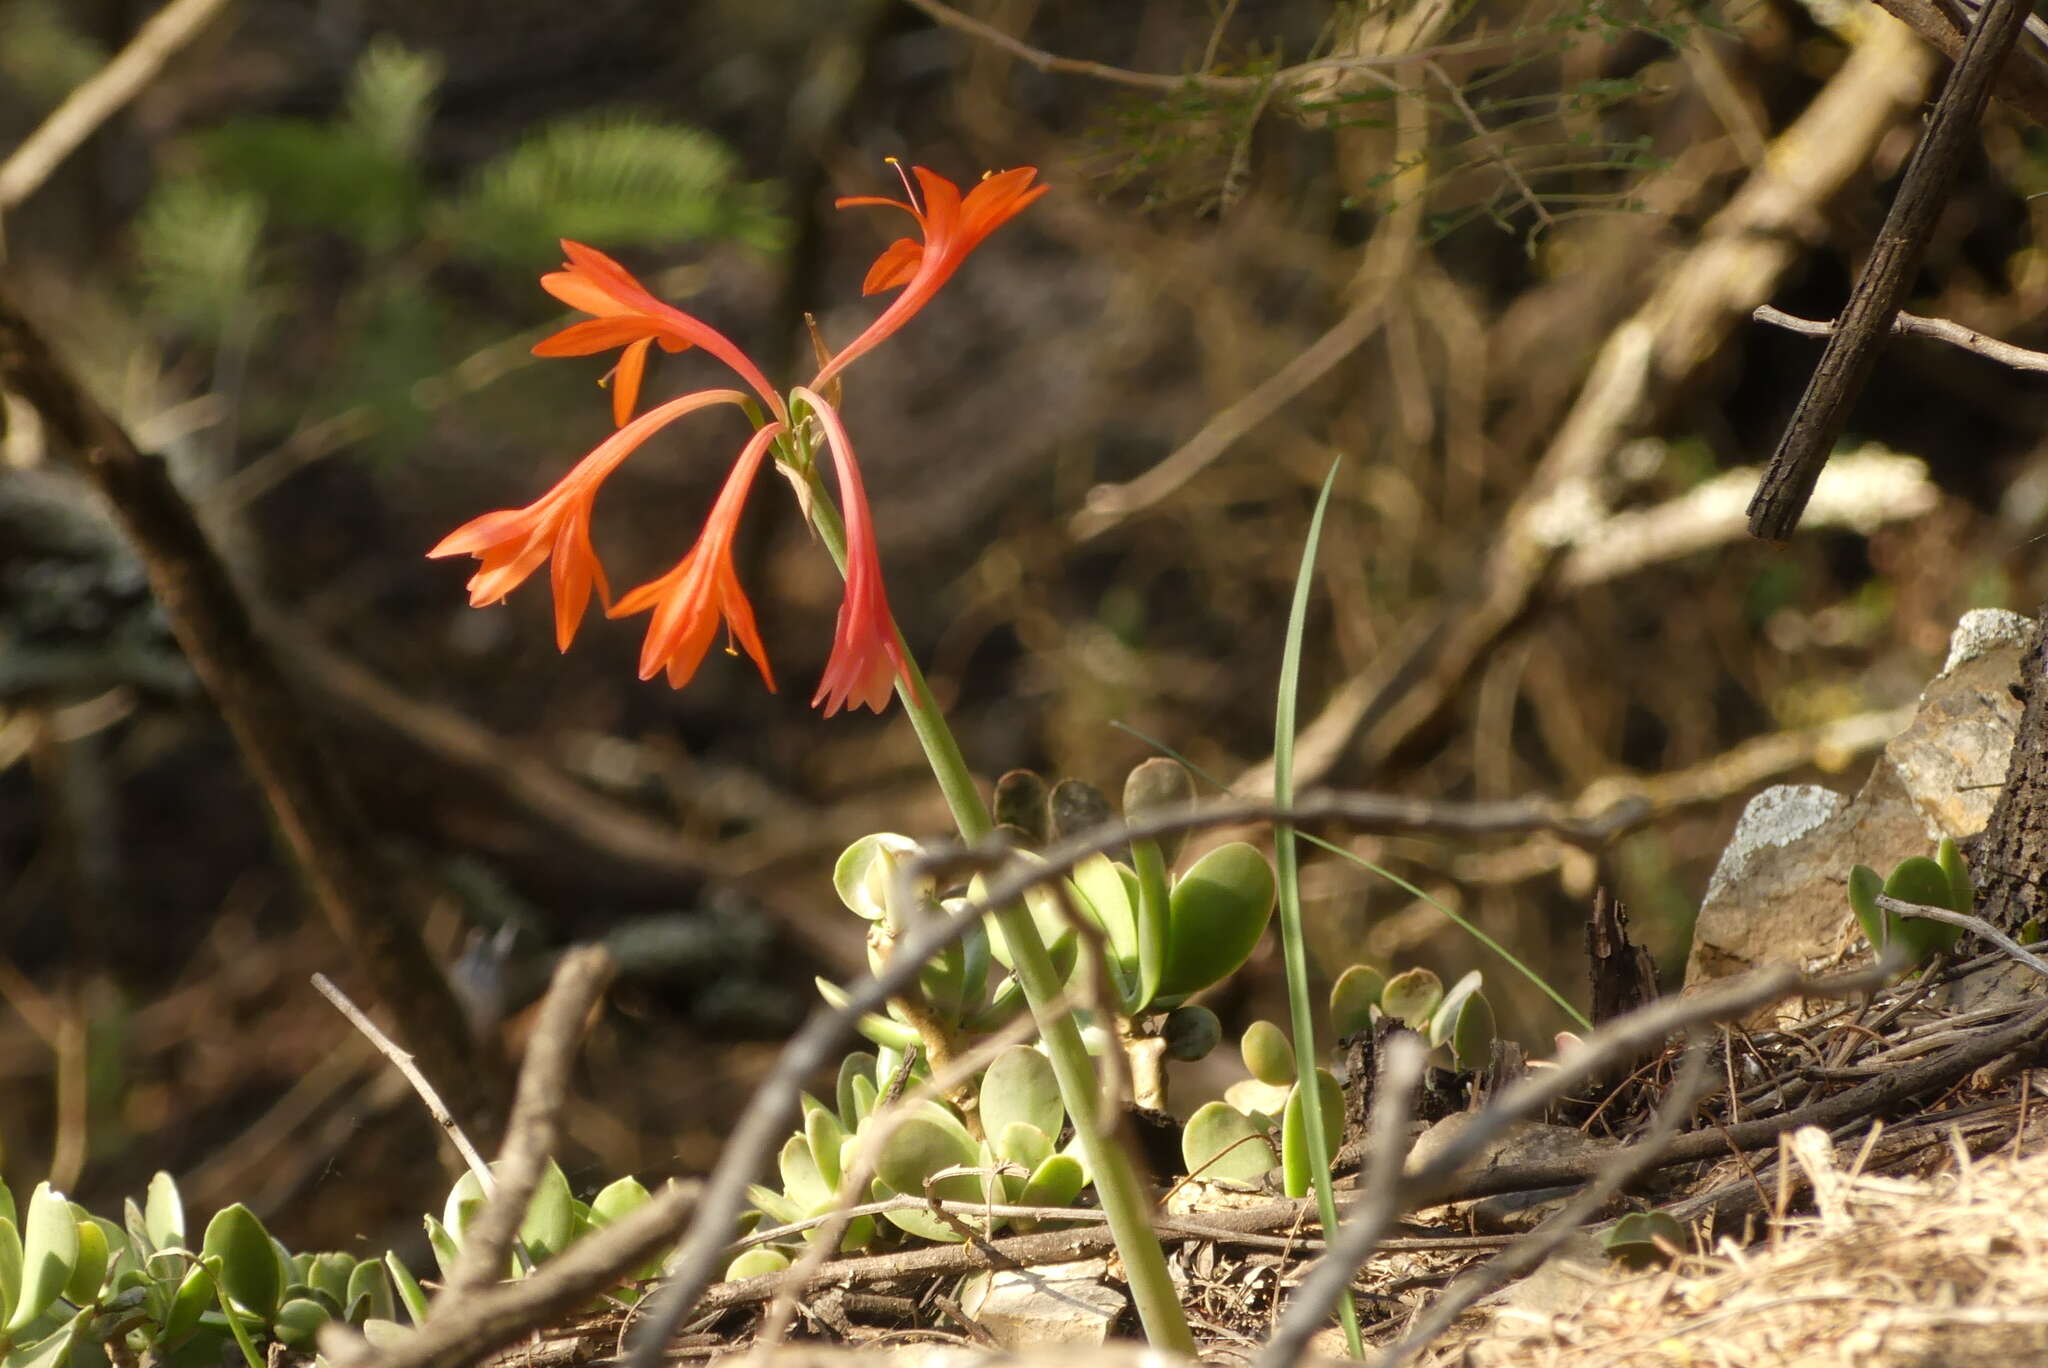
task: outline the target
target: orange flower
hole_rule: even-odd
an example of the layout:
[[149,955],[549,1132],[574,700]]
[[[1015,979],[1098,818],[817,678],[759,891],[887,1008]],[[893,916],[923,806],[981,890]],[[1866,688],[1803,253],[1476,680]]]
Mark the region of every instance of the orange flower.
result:
[[692,550],[667,574],[632,591],[607,611],[614,618],[654,608],[639,663],[639,676],[647,680],[666,666],[669,685],[681,689],[696,673],[722,617],[733,638],[756,663],[770,692],[776,688],[755,623],[751,607],[740,587],[732,562],[732,545],[745,500],[759,466],[774,439],[787,429],[779,422],[770,422],[753,435],[734,465]]
[[890,336],[923,307],[983,240],[1051,188],[1032,185],[1036,168],[1022,167],[984,177],[963,199],[955,183],[921,166],[912,170],[924,192],[925,206],[920,210],[913,195],[908,202],[878,197],[853,197],[836,200],[836,207],[879,205],[905,210],[916,220],[924,241],[902,238],[890,245],[873,264],[863,284],[864,295],[904,286],[904,292],[869,327],[820,370],[810,387],[820,390],[849,363]]
[[654,432],[683,415],[719,403],[744,404],[746,395],[730,389],[704,391],[672,400],[626,424],[584,458],[540,499],[524,508],[489,512],[456,529],[426,554],[435,558],[469,554],[483,562],[468,584],[471,606],[483,607],[502,600],[550,557],[558,649],[566,651],[584,614],[593,586],[607,605],[611,601],[608,583],[590,542],[589,527],[593,501],[601,482]]
[[799,386],[790,393],[809,406],[817,416],[834,456],[846,537],[845,592],[838,615],[833,647],[812,705],[821,707],[828,718],[845,706],[865,706],[880,714],[887,706],[896,678],[909,679],[904,652],[888,605],[870,513],[850,440],[837,412],[816,392]]
[[569,260],[562,271],[543,275],[541,286],[560,301],[595,317],[568,326],[533,346],[533,354],[547,357],[589,355],[623,346],[620,361],[612,373],[614,422],[623,427],[635,407],[650,347],[655,342],[672,354],[696,345],[727,363],[756,391],[778,417],[787,417],[783,401],[756,366],[734,343],[709,325],[657,299],[616,261],[596,250],[566,239],[560,243]]

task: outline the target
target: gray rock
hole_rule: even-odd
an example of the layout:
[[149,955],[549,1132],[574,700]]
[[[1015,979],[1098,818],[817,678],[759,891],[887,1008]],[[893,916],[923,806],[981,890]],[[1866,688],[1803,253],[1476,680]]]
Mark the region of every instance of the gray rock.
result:
[[994,1272],[962,1298],[962,1307],[1003,1348],[1012,1350],[1047,1345],[1103,1345],[1110,1329],[1127,1304],[1126,1293],[1106,1281],[1107,1260],[1093,1259],[1076,1262]]

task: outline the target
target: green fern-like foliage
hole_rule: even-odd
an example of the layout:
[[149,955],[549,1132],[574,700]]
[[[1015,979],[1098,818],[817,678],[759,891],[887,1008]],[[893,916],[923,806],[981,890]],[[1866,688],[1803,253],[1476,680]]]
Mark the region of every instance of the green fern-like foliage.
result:
[[434,97],[445,70],[439,57],[414,51],[389,38],[373,39],[354,69],[345,102],[346,125],[394,164],[411,165],[417,161],[419,149],[434,110]]
[[231,190],[194,177],[167,181],[150,198],[135,223],[133,237],[138,277],[153,311],[209,341],[220,342],[234,336],[249,341],[272,310],[263,278],[261,243],[266,218],[264,202],[252,193]]
[[711,239],[736,240],[759,250],[774,250],[784,238],[784,222],[771,206],[765,187],[740,181],[736,158],[720,141],[698,130],[626,116],[558,121],[482,168],[463,194],[439,216],[438,226],[456,251],[485,261],[526,265],[551,253],[560,237],[607,245],[663,245]]

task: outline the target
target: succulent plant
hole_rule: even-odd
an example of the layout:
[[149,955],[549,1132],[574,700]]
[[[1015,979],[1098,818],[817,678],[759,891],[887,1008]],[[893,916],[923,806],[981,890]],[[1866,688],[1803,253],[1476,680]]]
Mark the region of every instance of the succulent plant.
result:
[[9,1368],[99,1368],[146,1359],[178,1368],[217,1368],[224,1354],[238,1351],[250,1368],[264,1368],[264,1342],[309,1349],[320,1327],[335,1318],[366,1328],[379,1321],[394,1330],[400,1305],[415,1322],[426,1314],[420,1286],[394,1254],[363,1261],[348,1253],[292,1254],[270,1236],[254,1213],[240,1203],[223,1209],[208,1222],[196,1250],[190,1246],[182,1197],[169,1174],[157,1173],[142,1205],[127,1201],[122,1225],[92,1215],[42,1182],[19,1211],[9,1190],[0,1185],[0,1357]]
[[1894,946],[1904,953],[1907,967],[1917,967],[1939,951],[1951,950],[1962,934],[1962,927],[1921,917],[1901,916],[1878,907],[1877,898],[1880,893],[1901,901],[1966,913],[1973,907],[1974,887],[1967,863],[1953,840],[1943,837],[1934,860],[1920,855],[1901,861],[1884,880],[1872,868],[1859,864],[1852,869],[1848,882],[1849,901],[1866,938],[1880,956]]

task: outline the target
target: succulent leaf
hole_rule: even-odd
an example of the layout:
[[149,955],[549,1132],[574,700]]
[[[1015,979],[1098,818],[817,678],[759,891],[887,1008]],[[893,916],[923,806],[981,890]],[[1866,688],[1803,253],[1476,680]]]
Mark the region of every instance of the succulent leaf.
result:
[[728,1265],[725,1274],[725,1281],[737,1281],[752,1277],[781,1272],[790,1267],[790,1260],[787,1254],[771,1246],[758,1246],[741,1253]]
[[[1898,900],[1952,910],[1954,892],[1949,873],[1938,861],[1922,857],[1910,857],[1896,866],[1885,884],[1885,894]],[[1887,930],[1904,947],[1910,964],[1919,965],[1937,951],[1951,949],[1961,937],[1963,927],[1919,917],[1897,917],[1888,915]]]
[[1381,995],[1381,1010],[1419,1032],[1425,1031],[1433,1014],[1443,998],[1443,988],[1440,978],[1428,968],[1416,967],[1395,975],[1386,982]]
[[560,1167],[553,1159],[548,1159],[536,1187],[519,1230],[520,1238],[536,1261],[543,1262],[565,1250],[575,1240],[578,1224],[574,1196]]
[[1055,1153],[1052,1138],[1035,1125],[1022,1121],[1011,1121],[1000,1130],[995,1146],[995,1153],[1002,1160],[1021,1166],[1028,1172],[1034,1170]]
[[1262,937],[1274,908],[1275,884],[1272,867],[1260,851],[1245,842],[1233,842],[1206,853],[1175,885],[1170,896],[1170,925],[1165,965],[1155,1001],[1166,1006],[1224,979],[1244,964]]
[[304,1349],[312,1346],[319,1330],[332,1318],[327,1307],[316,1301],[301,1297],[294,1297],[281,1304],[271,1322],[277,1339],[289,1348]]
[[1223,1101],[1211,1101],[1198,1108],[1188,1121],[1182,1134],[1182,1154],[1189,1174],[1200,1178],[1256,1183],[1279,1162],[1262,1126]]
[[1372,1011],[1380,1006],[1382,992],[1386,983],[1386,976],[1370,965],[1359,963],[1347,968],[1332,986],[1330,997],[1330,1014],[1334,1034],[1340,1040],[1370,1029],[1372,1025]]
[[609,1225],[652,1201],[652,1195],[634,1176],[627,1175],[612,1182],[595,1195],[590,1204],[592,1225],[600,1227]]
[[256,1216],[244,1204],[236,1203],[217,1213],[206,1229],[202,1249],[205,1257],[219,1260],[221,1283],[226,1294],[255,1315],[266,1320],[275,1314],[282,1288],[279,1265],[271,1239]]
[[44,1182],[36,1185],[23,1216],[20,1284],[3,1331],[10,1336],[17,1335],[52,1305],[68,1283],[79,1256],[78,1221],[67,1199]]
[[179,1189],[169,1172],[157,1171],[148,1185],[144,1210],[145,1229],[153,1249],[188,1248],[184,1207]]
[[109,1241],[105,1225],[76,1204],[72,1204],[71,1211],[77,1228],[78,1251],[71,1275],[62,1291],[63,1298],[75,1305],[86,1306],[97,1302],[107,1275],[111,1257]]
[[987,1068],[980,1090],[980,1113],[985,1135],[1001,1136],[1011,1123],[1023,1123],[1034,1127],[1050,1141],[1064,1130],[1066,1115],[1050,1060],[1034,1048],[1019,1044],[1003,1050]]
[[[1291,1197],[1303,1197],[1312,1189],[1312,1167],[1298,1084],[1284,1110],[1282,1125],[1282,1159],[1285,1193]],[[1330,1073],[1318,1067],[1314,1074],[1319,1090],[1320,1114],[1326,1154],[1334,1156],[1342,1140],[1344,1112],[1344,1100],[1341,1088]]]
[[343,1318],[356,1325],[373,1318],[389,1320],[395,1318],[396,1308],[391,1284],[386,1267],[378,1260],[366,1259],[356,1264],[349,1277],[343,1304]]
[[1222,1030],[1220,1021],[1214,1012],[1205,1006],[1191,1004],[1178,1007],[1168,1013],[1161,1028],[1168,1057],[1184,1062],[1195,1062],[1207,1057],[1221,1042]]
[[1858,864],[1852,868],[1848,880],[1848,897],[1860,928],[1873,950],[1881,955],[1889,939],[1885,914],[1876,902],[1877,896],[1884,891],[1884,881],[1876,871],[1867,865]]
[[1948,877],[1950,888],[1950,899],[1946,905],[1950,910],[1966,914],[1974,910],[1974,883],[1967,861],[1953,837],[1943,836],[1938,844],[1936,860]]
[[[871,1092],[874,1086],[876,1059],[871,1053],[855,1052],[847,1055],[841,1062],[836,1082],[835,1097],[839,1118],[848,1130],[857,1130],[867,1114],[854,1090],[854,1079],[865,1079]],[[872,1096],[867,1100],[872,1103]]]
[[1018,1205],[1057,1207],[1069,1206],[1076,1200],[1085,1185],[1085,1173],[1080,1163],[1070,1155],[1056,1153],[1049,1155],[1033,1169],[1018,1198]]
[[1269,1020],[1259,1019],[1250,1024],[1241,1039],[1240,1052],[1246,1068],[1257,1081],[1274,1087],[1284,1087],[1297,1078],[1295,1053],[1282,1028]]
[[383,1260],[391,1276],[398,1295],[414,1325],[422,1324],[426,1318],[428,1309],[427,1299],[417,1279],[395,1252],[388,1250]]

